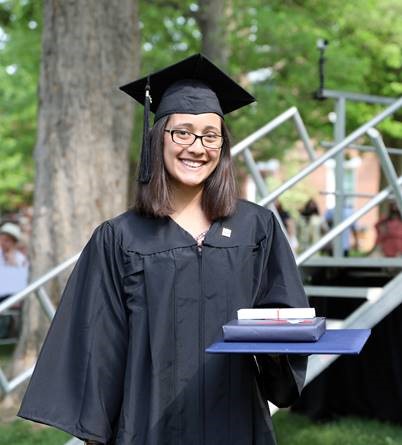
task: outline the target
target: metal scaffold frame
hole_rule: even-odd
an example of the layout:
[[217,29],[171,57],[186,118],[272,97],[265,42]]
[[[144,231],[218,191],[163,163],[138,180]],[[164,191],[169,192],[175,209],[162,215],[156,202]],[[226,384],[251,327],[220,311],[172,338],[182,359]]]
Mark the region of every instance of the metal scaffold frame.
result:
[[[324,90],[323,93],[330,97],[339,99],[336,108],[338,126],[335,126],[335,137],[338,142],[325,154],[317,159],[312,160],[310,164],[271,193],[266,195],[258,204],[269,207],[281,195],[309,175],[328,160],[332,158],[336,158],[337,169],[343,169],[343,151],[361,136],[367,135],[370,139],[373,147],[367,147],[376,152],[389,186],[380,192],[362,207],[346,219],[342,218],[343,199],[337,201],[334,227],[317,242],[296,258],[297,265],[301,266],[316,253],[350,227],[359,219],[390,196],[392,191],[402,217],[402,195],[401,191],[402,177],[398,178],[387,149],[384,144],[381,135],[375,127],[402,107],[402,98],[395,100],[387,98],[382,98]],[[401,273],[381,291],[370,289],[366,289],[366,298],[375,294],[376,298],[370,298],[337,327],[342,328],[362,327],[371,328],[402,302],[402,275]],[[370,103],[385,103],[389,105],[385,110],[347,136],[342,133],[345,127],[345,98],[353,100],[365,100]],[[309,363],[306,384],[310,382],[339,356],[314,356],[309,359]],[[340,242],[335,243],[335,256],[339,265],[343,266],[354,261],[358,262],[362,259],[342,258],[340,251]],[[343,181],[343,173],[338,171],[336,175],[337,184],[336,189],[337,198],[344,196],[343,187],[338,184]],[[399,289],[400,298],[392,299],[390,295],[395,293],[395,289]],[[270,408],[272,415],[279,409],[270,403]],[[393,265],[402,269],[402,261],[396,260]],[[342,290],[349,292],[350,288]],[[251,173],[254,179],[256,174]],[[261,192],[257,184],[257,189]],[[378,263],[378,259],[373,261]],[[251,161],[248,166],[252,165]]]

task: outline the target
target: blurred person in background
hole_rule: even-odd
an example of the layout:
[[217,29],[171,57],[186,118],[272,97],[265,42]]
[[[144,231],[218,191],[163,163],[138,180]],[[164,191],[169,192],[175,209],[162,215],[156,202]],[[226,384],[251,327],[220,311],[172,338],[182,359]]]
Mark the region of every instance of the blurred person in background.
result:
[[[18,248],[18,244],[21,239],[21,232],[20,227],[16,224],[9,222],[4,224],[0,228],[0,303],[12,295],[20,291],[26,287],[28,282],[28,262],[26,257]],[[10,336],[13,330],[15,334],[15,321],[12,315],[8,314],[3,314],[0,319],[0,338],[6,338]]]
[[299,242],[299,249],[301,253],[317,242],[328,230],[328,226],[326,221],[320,214],[317,203],[314,199],[309,199],[299,211],[299,217],[297,221],[297,235]]
[[9,222],[4,224],[0,228],[0,301],[4,300],[8,296],[22,289],[27,285],[28,271],[28,262],[27,258],[18,248],[18,244],[21,238],[21,231],[18,225]]
[[[343,231],[341,235],[342,243],[343,255],[348,258],[351,248],[358,252],[359,248],[358,231],[356,223],[352,223],[352,225]],[[325,219],[328,225],[329,229],[333,228],[334,215],[335,211],[335,207],[328,209],[325,213]],[[342,210],[342,220],[346,219],[352,215],[354,211],[353,207],[351,205],[346,203]],[[331,249],[328,249],[328,253],[332,256],[332,246]],[[351,244],[351,234],[353,238],[353,244]]]
[[277,210],[281,220],[288,234],[288,240],[291,247],[293,251],[297,250],[299,246],[298,238],[297,237],[296,224],[290,213],[284,208],[281,202],[278,200],[274,203]]
[[374,225],[377,233],[376,245],[374,250],[380,254],[387,257],[394,257],[402,255],[402,222],[401,215],[395,202],[392,202],[389,207],[388,213],[384,216]]
[[20,227],[16,224],[8,222],[0,227],[0,264],[5,265],[17,267],[22,267],[27,265],[27,259],[25,255],[19,250],[18,245],[21,239],[22,234]]

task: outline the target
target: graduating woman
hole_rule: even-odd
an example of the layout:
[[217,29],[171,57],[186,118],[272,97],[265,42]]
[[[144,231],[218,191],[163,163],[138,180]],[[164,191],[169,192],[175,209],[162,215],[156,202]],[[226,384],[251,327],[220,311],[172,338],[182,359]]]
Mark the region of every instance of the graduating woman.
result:
[[[306,357],[292,356],[206,354],[204,349],[219,337],[222,325],[236,316],[237,309],[248,307],[308,306],[290,248],[277,222],[269,210],[237,198],[228,134],[224,121],[225,114],[254,101],[250,95],[202,55],[194,56],[121,88],[145,107],[145,128],[135,208],[100,225],[86,246],[68,282],[19,412],[20,417],[55,426],[89,443],[124,445],[275,445],[268,400],[281,407],[290,405],[298,396],[304,381]],[[155,124],[149,133],[147,126],[149,109],[155,113]]]

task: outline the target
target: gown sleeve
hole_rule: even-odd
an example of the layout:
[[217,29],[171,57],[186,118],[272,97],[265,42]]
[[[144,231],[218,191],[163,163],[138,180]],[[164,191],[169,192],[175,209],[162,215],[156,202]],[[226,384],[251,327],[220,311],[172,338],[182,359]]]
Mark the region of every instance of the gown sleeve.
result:
[[107,221],[97,228],[82,253],[68,281],[59,306],[39,356],[36,366],[17,416],[56,427],[84,440],[92,440],[106,445],[112,439],[114,425],[118,417],[122,398],[128,333],[126,309],[122,281],[122,260],[121,248],[115,237],[113,228]]
[[[275,217],[272,214],[271,226],[266,239],[266,262],[263,275],[263,281],[260,292],[256,300],[255,307],[309,307],[308,302],[294,258],[293,254],[284,234]],[[255,360],[258,386],[264,399],[269,400],[280,408],[289,406],[296,401],[300,395],[305,379],[307,364],[307,357],[300,355],[257,355]]]

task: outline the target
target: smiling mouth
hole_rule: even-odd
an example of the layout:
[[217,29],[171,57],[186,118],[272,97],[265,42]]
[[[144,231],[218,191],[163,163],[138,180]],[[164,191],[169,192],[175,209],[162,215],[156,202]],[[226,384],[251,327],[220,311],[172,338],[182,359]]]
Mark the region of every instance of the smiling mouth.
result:
[[196,169],[204,165],[206,163],[202,161],[197,161],[185,159],[180,159],[180,162],[184,164],[187,167],[194,169]]

